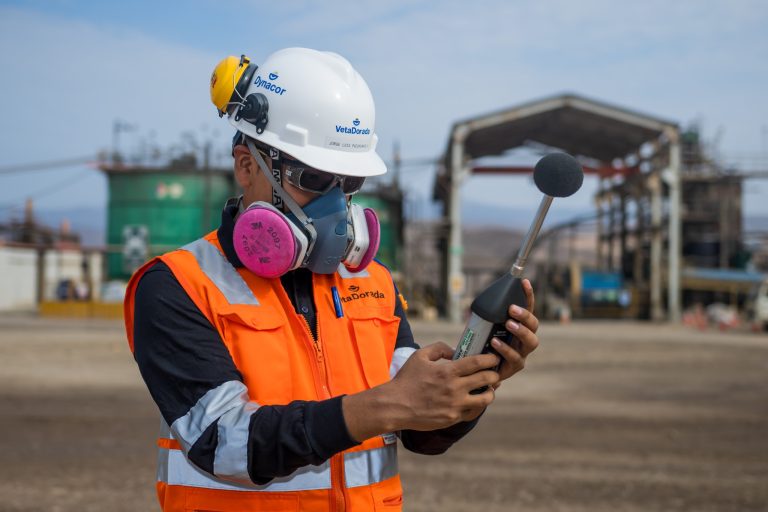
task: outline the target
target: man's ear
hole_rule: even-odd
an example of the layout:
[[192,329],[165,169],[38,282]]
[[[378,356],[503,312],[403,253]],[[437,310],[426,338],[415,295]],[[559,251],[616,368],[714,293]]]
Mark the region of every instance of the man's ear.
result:
[[258,168],[256,163],[246,145],[237,145],[234,149],[234,162],[235,178],[239,186],[244,189],[248,188],[256,177],[258,172]]

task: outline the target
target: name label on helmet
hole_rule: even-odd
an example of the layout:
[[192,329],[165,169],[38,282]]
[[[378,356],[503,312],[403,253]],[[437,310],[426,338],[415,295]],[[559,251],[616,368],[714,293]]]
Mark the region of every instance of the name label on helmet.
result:
[[283,95],[287,90],[271,82],[264,80],[259,76],[257,76],[254,82],[254,86],[263,88],[278,95]]
[[347,140],[344,141],[331,138],[332,137],[326,137],[326,146],[327,146],[336,150],[340,150],[350,152],[361,152],[368,151],[371,145],[367,143],[354,143]]

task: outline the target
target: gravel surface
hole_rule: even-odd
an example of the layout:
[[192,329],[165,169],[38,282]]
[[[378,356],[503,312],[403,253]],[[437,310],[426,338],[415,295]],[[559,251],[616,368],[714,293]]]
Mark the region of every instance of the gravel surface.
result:
[[[405,488],[405,509],[411,511],[703,511],[768,511],[768,336],[763,334],[700,332],[678,327],[622,322],[585,322],[568,325],[544,324],[540,332],[542,346],[530,359],[525,371],[504,384],[477,429],[443,456],[427,457],[400,451],[400,466]],[[0,511],[116,511],[158,510],[154,495],[154,461],[158,416],[128,351],[120,322],[40,319],[21,315],[3,315],[0,324]],[[453,344],[463,326],[413,322],[416,338],[425,344],[441,339]]]

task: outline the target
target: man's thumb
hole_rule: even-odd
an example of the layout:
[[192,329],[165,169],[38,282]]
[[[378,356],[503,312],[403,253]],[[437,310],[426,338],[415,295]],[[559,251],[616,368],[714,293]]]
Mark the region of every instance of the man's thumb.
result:
[[451,359],[454,353],[454,349],[449,346],[443,342],[437,342],[422,349],[427,357],[431,361],[436,361],[442,359]]

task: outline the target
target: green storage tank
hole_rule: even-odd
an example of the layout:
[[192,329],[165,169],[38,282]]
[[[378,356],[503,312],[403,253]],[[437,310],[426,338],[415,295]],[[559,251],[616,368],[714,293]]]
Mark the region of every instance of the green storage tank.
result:
[[[133,271],[150,258],[182,246],[217,228],[220,223],[221,210],[226,200],[238,194],[231,169],[216,169],[209,172],[169,168],[120,168],[102,168],[107,175],[109,193],[107,235],[107,275],[109,279],[128,279]],[[373,208],[379,217],[381,228],[381,241],[377,258],[394,271],[400,270],[402,263],[402,195],[384,189],[356,194],[354,201],[364,207]]]
[[107,175],[109,192],[107,238],[108,247],[107,272],[109,279],[126,279],[145,260],[184,245],[217,228],[220,222],[220,212],[227,198],[236,194],[231,169],[217,169],[206,172],[201,170],[149,169],[144,168],[122,169],[103,169]]

